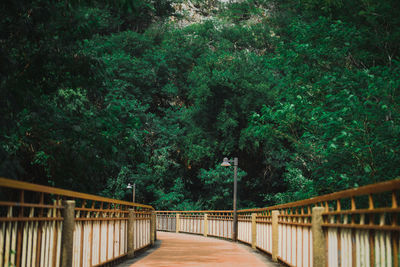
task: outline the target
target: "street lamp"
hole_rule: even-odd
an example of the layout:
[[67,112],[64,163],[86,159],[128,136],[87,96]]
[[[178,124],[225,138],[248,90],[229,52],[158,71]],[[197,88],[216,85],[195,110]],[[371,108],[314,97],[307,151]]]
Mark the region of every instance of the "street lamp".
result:
[[237,241],[237,203],[236,205],[237,199],[237,176],[238,158],[236,157],[235,156],[233,160],[229,160],[229,159],[225,157],[221,165],[221,166],[230,167],[232,162],[234,166],[234,183],[233,202],[233,228],[232,239],[233,241]]
[[126,188],[128,189],[132,189],[132,197],[133,195],[132,199],[134,203],[135,201],[135,193],[136,185],[134,182],[133,185],[130,183],[129,182]]

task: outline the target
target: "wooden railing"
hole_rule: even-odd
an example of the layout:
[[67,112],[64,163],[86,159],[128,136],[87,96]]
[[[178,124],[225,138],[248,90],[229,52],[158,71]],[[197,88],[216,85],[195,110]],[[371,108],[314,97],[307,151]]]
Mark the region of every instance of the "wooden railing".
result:
[[134,252],[152,244],[155,238],[155,218],[154,209],[150,206],[86,194],[71,191],[12,180],[0,178],[0,266],[96,266],[103,265],[125,256],[133,256]]
[[[280,261],[290,266],[390,266],[399,267],[399,255],[400,210],[399,204],[400,179],[386,182],[380,183],[334,193],[322,196],[286,204],[263,208],[242,210],[238,210],[238,240],[248,244],[271,255],[273,260]],[[222,237],[230,239],[232,231],[232,211],[157,211],[157,230],[184,232]],[[214,231],[210,231],[210,217],[214,218]],[[183,228],[181,218],[188,218]],[[196,228],[190,224],[199,224],[205,227]],[[228,227],[224,227],[224,222],[228,222]]]
[[230,239],[232,236],[232,228],[233,220],[232,211],[156,211],[157,217],[157,230],[173,232],[179,232],[199,234],[206,236],[220,237]]

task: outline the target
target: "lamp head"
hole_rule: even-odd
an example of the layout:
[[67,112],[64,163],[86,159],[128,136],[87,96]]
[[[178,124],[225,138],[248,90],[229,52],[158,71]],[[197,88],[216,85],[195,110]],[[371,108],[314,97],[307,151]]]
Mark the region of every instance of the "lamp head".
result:
[[127,187],[125,188],[130,189],[132,189],[133,188],[131,184],[132,183],[128,183]]
[[225,157],[223,160],[222,164],[220,165],[223,166],[228,167],[232,165],[230,164],[228,158]]

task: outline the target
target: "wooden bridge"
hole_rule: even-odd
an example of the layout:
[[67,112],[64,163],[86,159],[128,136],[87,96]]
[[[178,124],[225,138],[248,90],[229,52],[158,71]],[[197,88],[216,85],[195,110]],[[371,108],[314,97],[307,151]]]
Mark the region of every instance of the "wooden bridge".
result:
[[[225,211],[156,211],[150,206],[91,195],[55,188],[0,178],[0,266],[93,266],[112,265],[128,258],[134,258],[139,250],[144,250],[154,245],[158,231],[173,232],[175,237],[181,233],[195,234],[185,238],[198,243],[208,237],[217,237],[219,242],[234,244],[223,240],[231,240],[233,236],[233,212],[229,210]],[[400,179],[362,187],[286,204],[263,208],[242,210],[238,210],[237,235],[238,241],[245,244],[275,261],[291,266],[399,266],[400,229],[399,204]],[[222,259],[229,250],[216,249],[209,247],[208,251]],[[146,265],[142,262],[139,266],[161,266],[163,257],[159,256],[157,265]],[[166,249],[172,256],[177,249],[177,244]],[[151,258],[162,254],[153,252]],[[165,239],[167,233],[158,232]],[[165,247],[174,242],[163,242]],[[191,254],[182,253],[189,258]],[[238,252],[230,255],[242,255]],[[235,266],[236,261],[228,266]],[[257,266],[249,263],[248,266]]]

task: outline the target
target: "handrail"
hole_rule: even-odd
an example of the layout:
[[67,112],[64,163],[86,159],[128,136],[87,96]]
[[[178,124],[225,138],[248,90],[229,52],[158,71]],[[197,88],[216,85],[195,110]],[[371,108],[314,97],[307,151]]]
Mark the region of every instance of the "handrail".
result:
[[179,211],[173,210],[175,211],[154,211],[157,213],[231,213],[234,211],[230,210],[193,210],[183,211]]
[[353,197],[371,194],[376,194],[389,191],[398,190],[400,189],[400,178],[389,181],[368,185],[357,188],[350,189],[320,196],[298,201],[289,203],[272,206],[263,208],[259,208],[238,210],[238,212],[242,213],[247,212],[253,212],[268,211],[273,210],[290,208],[310,205],[328,201],[336,200]]
[[24,182],[0,177],[0,187],[4,187],[22,190],[26,190],[31,191],[42,193],[52,194],[69,197],[104,202],[119,204],[144,208],[154,210],[153,206],[136,203],[119,200],[89,194],[76,192],[69,190],[61,189],[53,187],[34,184],[32,183]]
[[[290,266],[338,266],[341,261],[344,266],[360,266],[392,266],[399,267],[400,253],[400,203],[399,199],[400,189],[400,178],[393,180],[346,190],[294,202],[262,208],[244,209],[238,211],[237,226],[238,240],[271,255],[273,260],[282,262]],[[211,211],[157,211],[157,229],[163,231],[184,232],[233,239],[233,218],[231,210]]]
[[154,244],[155,238],[155,215],[153,206],[124,201],[67,190],[8,179],[0,177],[0,188],[2,193],[0,197],[0,266],[65,266],[101,266],[115,261],[125,256],[132,257],[134,252]]
[[[240,213],[259,212],[290,208],[310,205],[328,201],[336,200],[371,194],[378,194],[384,192],[396,190],[400,190],[400,177],[393,180],[364,186],[332,193],[303,200],[277,205],[266,207],[261,208],[243,209],[236,211]],[[176,210],[168,211],[163,210],[161,211],[156,211],[156,213],[232,213],[234,210],[196,210],[180,211]]]

